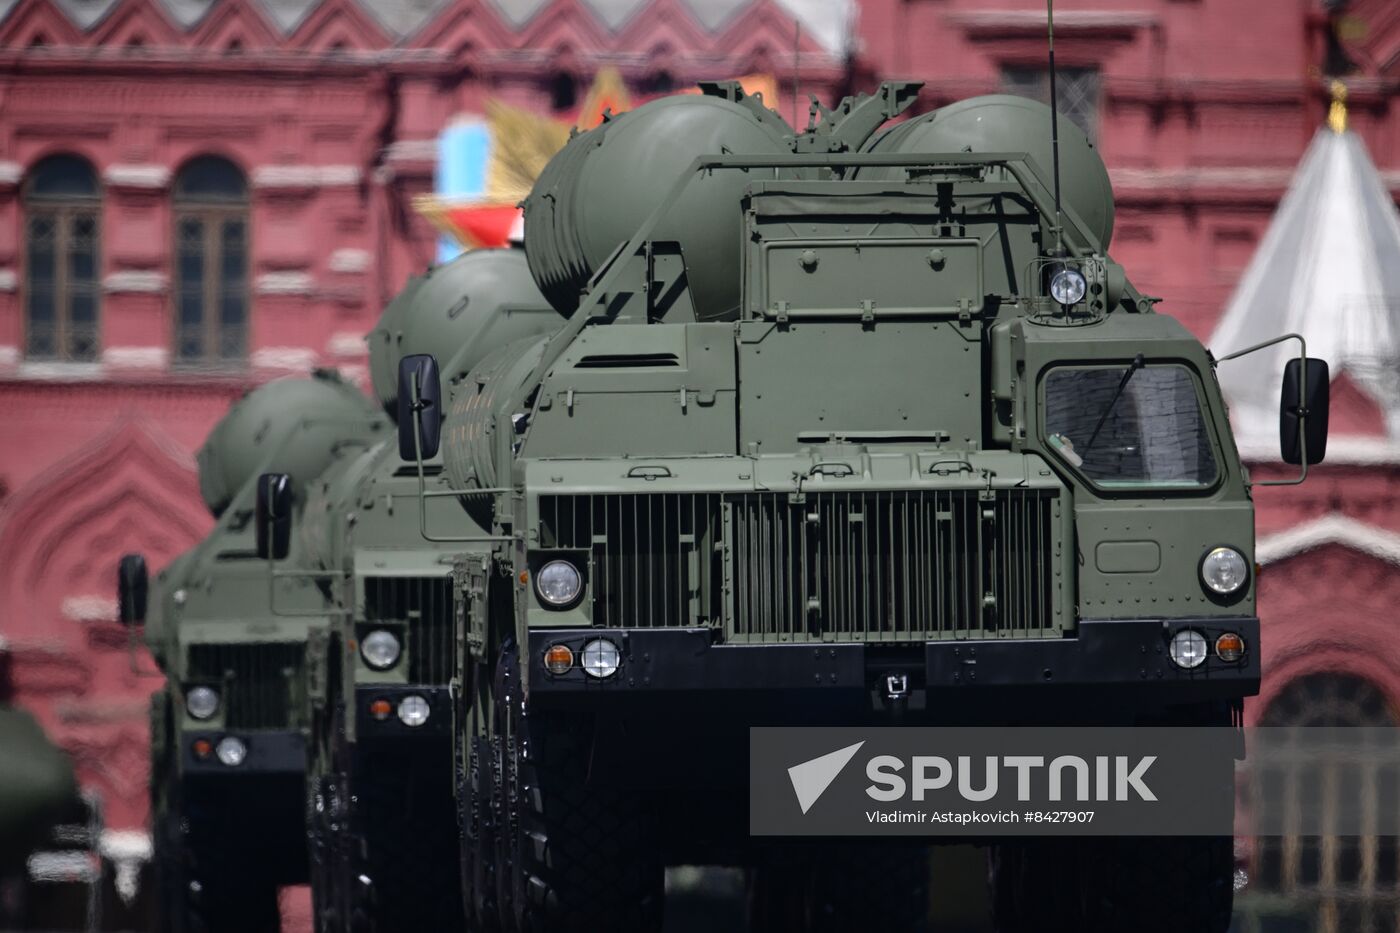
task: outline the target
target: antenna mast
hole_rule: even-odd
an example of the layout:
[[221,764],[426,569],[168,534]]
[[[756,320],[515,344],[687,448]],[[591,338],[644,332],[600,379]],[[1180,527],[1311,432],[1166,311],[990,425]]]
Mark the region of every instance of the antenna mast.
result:
[[795,25],[792,66],[793,125],[794,131],[800,131],[799,120],[799,80],[800,58],[801,21],[794,16]]
[[1057,255],[1063,254],[1059,140],[1058,139],[1058,114],[1057,83],[1053,41],[1053,0],[1047,0],[1048,56],[1050,95],[1052,148],[1054,200],[1055,210],[1055,250]]

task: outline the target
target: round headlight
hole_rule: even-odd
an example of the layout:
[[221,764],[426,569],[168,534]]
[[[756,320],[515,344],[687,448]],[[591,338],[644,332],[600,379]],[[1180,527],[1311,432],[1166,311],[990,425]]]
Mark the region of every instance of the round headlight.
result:
[[1235,549],[1228,547],[1217,547],[1208,552],[1202,560],[1201,569],[1201,577],[1204,584],[1211,592],[1223,596],[1232,595],[1244,586],[1248,579],[1248,566],[1243,556]]
[[243,763],[247,755],[247,748],[243,741],[233,736],[226,736],[218,742],[215,751],[220,762],[227,766],[235,767]]
[[1074,268],[1064,267],[1055,272],[1052,276],[1050,282],[1050,292],[1053,299],[1061,305],[1071,305],[1076,304],[1084,298],[1086,291],[1086,281],[1082,273]]
[[1208,647],[1205,637],[1198,632],[1193,630],[1184,630],[1177,633],[1173,638],[1169,647],[1170,656],[1173,662],[1185,669],[1193,669],[1200,666],[1206,659],[1208,652]]
[[370,632],[362,639],[360,648],[362,656],[368,665],[377,670],[384,670],[393,666],[399,658],[401,649],[398,638],[389,631],[380,629]]
[[186,705],[189,715],[195,719],[206,720],[210,718],[219,710],[219,694],[212,688],[205,686],[195,686],[186,693]]
[[543,566],[535,575],[536,590],[542,601],[553,607],[566,607],[572,604],[579,596],[582,586],[582,578],[576,567],[564,560],[554,560]]
[[430,715],[430,706],[427,700],[419,695],[408,695],[401,700],[398,706],[398,718],[406,725],[410,727],[417,727],[425,724]]
[[620,665],[620,652],[615,644],[605,639],[596,639],[585,644],[580,652],[582,669],[590,676],[601,679],[610,677],[616,673]]

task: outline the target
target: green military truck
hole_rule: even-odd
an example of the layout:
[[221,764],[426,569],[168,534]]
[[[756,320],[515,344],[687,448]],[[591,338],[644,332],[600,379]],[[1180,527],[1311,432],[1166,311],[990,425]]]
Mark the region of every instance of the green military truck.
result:
[[[812,125],[800,134],[731,83],[651,103],[573,138],[547,167],[526,203],[525,246],[537,284],[568,322],[557,334],[497,349],[447,401],[431,356],[401,361],[399,446],[426,476],[438,456],[464,510],[498,540],[458,560],[454,726],[469,914],[482,930],[658,930],[666,864],[732,864],[751,868],[754,926],[770,929],[917,929],[923,920],[920,850],[829,845],[762,847],[747,834],[747,733],[749,725],[1162,723],[1231,725],[1260,682],[1251,482],[1238,456],[1208,350],[1135,288],[1109,253],[1114,207],[1106,169],[1087,139],[1066,122],[1054,152],[1050,109],[1016,97],[977,97],[892,125],[917,88],[894,84],[828,111],[814,105]],[[1225,933],[1233,891],[1230,839],[1008,842],[992,848],[992,886],[1001,933]],[[1284,372],[1281,450],[1290,463],[1318,463],[1326,447],[1326,365],[1300,358]]]
[[[288,540],[300,542],[305,566],[316,576],[331,602],[335,625],[312,638],[311,665],[324,673],[329,695],[311,727],[307,818],[311,844],[311,878],[318,930],[444,930],[460,928],[462,905],[451,757],[452,709],[448,693],[457,645],[451,575],[454,556],[464,548],[490,553],[485,531],[449,497],[429,497],[420,509],[420,477],[391,440],[337,458],[309,487],[307,505]],[[432,352],[442,359],[450,384],[465,383],[481,358],[495,348],[557,329],[563,321],[537,290],[520,249],[477,250],[411,279],[368,336],[375,393],[391,415],[397,412],[398,362],[405,355]],[[428,489],[442,488],[440,459],[424,465]]]
[[332,462],[389,434],[388,423],[363,394],[330,371],[309,378],[276,380],[245,395],[215,427],[199,454],[201,492],[217,523],[208,536],[149,581],[143,556],[124,556],[119,567],[119,602],[124,622],[144,625],[145,640],[168,680],[151,698],[151,816],[161,924],[168,931],[252,933],[279,930],[278,886],[306,882],[307,866],[304,823],[307,735],[325,684],[308,665],[308,640],[331,624],[323,595],[309,576],[270,580],[258,556],[255,488],[262,473],[275,470],[287,477],[287,493],[304,501],[302,486]]

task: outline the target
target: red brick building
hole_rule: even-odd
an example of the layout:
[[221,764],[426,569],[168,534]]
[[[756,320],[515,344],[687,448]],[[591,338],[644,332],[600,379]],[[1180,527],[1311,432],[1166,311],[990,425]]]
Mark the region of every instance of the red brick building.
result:
[[[112,599],[115,556],[139,548],[160,566],[210,526],[197,494],[191,453],[230,400],[254,382],[324,364],[363,374],[365,331],[408,272],[433,260],[436,236],[411,203],[432,189],[437,135],[456,115],[481,113],[492,99],[569,119],[600,68],[614,67],[637,98],[707,79],[766,73],[778,79],[780,111],[793,116],[792,84],[826,99],[893,77],[927,81],[919,109],[996,89],[1044,95],[1044,6],[1034,0],[689,0],[0,0],[0,430],[0,634],[10,643],[17,695],[77,757],[82,778],[103,795],[112,826],[139,829],[145,814],[145,697],[156,683],[148,657],[130,663]],[[1092,134],[1110,167],[1120,208],[1112,251],[1140,287],[1204,338],[1214,327],[1329,103],[1324,72],[1348,72],[1350,123],[1366,144],[1393,196],[1400,188],[1400,6],[1389,0],[1076,0],[1056,11],[1062,108]],[[1323,536],[1279,553],[1298,568],[1264,574],[1264,612],[1290,654],[1270,656],[1289,675],[1338,666],[1341,655],[1309,652],[1316,618],[1334,619],[1332,647],[1358,616],[1382,632],[1400,598],[1398,457],[1385,448],[1368,459],[1338,462],[1302,489],[1262,495],[1261,538],[1333,513],[1351,516],[1382,537]],[[1388,636],[1367,671],[1391,710],[1400,708],[1400,637]],[[1364,596],[1342,598],[1354,573],[1365,579]]]

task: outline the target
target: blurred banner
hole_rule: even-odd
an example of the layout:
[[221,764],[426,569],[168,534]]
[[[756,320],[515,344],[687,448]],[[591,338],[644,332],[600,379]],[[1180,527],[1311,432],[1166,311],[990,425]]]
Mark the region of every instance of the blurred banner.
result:
[[[485,115],[461,115],[445,128],[438,138],[435,194],[414,198],[414,207],[442,233],[438,251],[438,262],[447,262],[466,249],[500,247],[523,237],[523,220],[519,206],[550,159],[567,141],[572,131],[592,129],[609,115],[624,112],[651,98],[633,99],[616,69],[601,69],[573,119],[557,119],[495,101],[488,104]],[[738,79],[748,94],[761,94],[771,107],[777,104],[777,82],[771,75],[748,75]],[[699,93],[698,88],[683,93]]]

